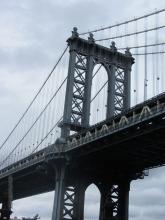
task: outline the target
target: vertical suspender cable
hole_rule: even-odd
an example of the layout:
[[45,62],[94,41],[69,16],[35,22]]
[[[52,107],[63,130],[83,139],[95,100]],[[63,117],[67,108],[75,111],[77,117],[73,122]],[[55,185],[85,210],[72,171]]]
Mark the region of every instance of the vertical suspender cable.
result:
[[[156,60],[154,61],[156,61],[155,65],[157,66],[155,66],[156,72],[156,96],[159,92],[159,79],[160,79],[159,75],[158,62],[158,57],[159,59],[158,54],[155,55]],[[155,32],[155,43],[158,44],[158,31],[160,30],[156,29]],[[158,15],[156,12],[155,16],[155,20],[156,28],[158,27]],[[155,48],[156,52],[158,52],[158,46],[157,44]]]
[[[135,86],[134,90],[135,98],[135,104],[139,103],[138,102],[138,77],[139,71],[138,73],[139,70],[138,69],[139,65],[138,67],[139,63],[139,59],[138,61],[139,57],[137,54],[136,59],[136,61],[135,66],[136,64],[135,71],[135,75],[134,80],[135,78],[134,86]],[[138,40],[138,36],[136,33],[135,37],[136,45],[138,46]],[[136,31],[137,33],[138,27],[138,21],[134,21],[136,22],[135,29],[136,27]],[[135,53],[138,54],[138,47],[137,47],[135,50],[136,50]]]
[[155,58],[154,49],[151,51],[153,52],[152,55],[152,74],[153,88],[153,96],[155,96]]
[[[161,89],[163,93],[164,91],[164,79],[165,81],[164,72],[164,53],[162,53],[161,56]],[[162,45],[162,51],[164,51],[164,45]]]
[[[147,47],[145,47],[144,63],[144,102],[147,98],[147,85],[148,81],[147,72]],[[145,39],[144,38],[145,41],[145,45],[147,45],[147,32],[145,32],[145,37],[144,35]],[[145,24],[145,31],[147,28],[147,19],[146,17],[144,22],[145,22],[144,26]]]
[[25,116],[31,107],[38,96],[42,90],[52,74],[61,60],[68,48],[68,45],[64,50],[62,54],[51,71],[42,85],[35,96],[34,96],[33,100],[32,100],[27,108],[19,120],[9,134],[0,146],[0,151],[9,139],[22,120]]
[[[128,23],[126,23],[125,26],[125,35],[127,35],[128,31]],[[124,47],[126,48],[128,46],[127,43],[127,37],[125,37],[125,43]]]

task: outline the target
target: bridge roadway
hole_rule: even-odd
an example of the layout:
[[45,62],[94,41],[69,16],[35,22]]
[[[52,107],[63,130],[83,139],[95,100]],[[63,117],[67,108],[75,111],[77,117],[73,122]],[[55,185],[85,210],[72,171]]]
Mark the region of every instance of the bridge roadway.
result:
[[160,95],[129,109],[121,114],[92,126],[88,129],[80,132],[69,137],[66,143],[59,147],[57,143],[46,148],[7,167],[0,170],[0,195],[6,189],[7,185],[8,176],[13,175],[13,200],[54,190],[55,186],[55,173],[54,164],[58,163],[59,159],[66,158],[67,162],[67,175],[70,176],[85,174],[94,181],[96,176],[104,176],[105,171],[109,173],[109,178],[112,178],[114,182],[113,173],[115,177],[118,176],[130,175],[135,179],[141,176],[141,172],[148,169],[161,166],[165,164],[165,97],[165,93],[160,94]]

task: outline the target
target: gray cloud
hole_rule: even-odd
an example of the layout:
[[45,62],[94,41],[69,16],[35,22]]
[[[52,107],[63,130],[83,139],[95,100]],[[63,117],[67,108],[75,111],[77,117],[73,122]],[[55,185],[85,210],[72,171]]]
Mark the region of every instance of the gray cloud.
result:
[[[66,39],[70,36],[70,32],[73,26],[77,26],[80,32],[104,26],[152,11],[156,8],[160,8],[164,7],[164,2],[159,0],[141,0],[137,1],[133,0],[119,0],[115,1],[109,0],[70,0],[66,1],[58,0],[11,0],[13,1],[0,0],[0,27],[1,31],[0,40],[0,101],[1,105],[0,112],[0,122],[1,120],[0,132],[1,142],[9,132],[20,116],[34,95],[42,81],[53,66],[57,58],[62,51],[66,44]],[[163,220],[165,215],[164,207],[165,203],[165,192],[164,188],[165,182],[165,168],[155,169],[143,180],[135,181],[131,184],[130,199],[130,220],[156,220],[154,219]],[[49,193],[34,197],[24,199],[19,201],[15,201],[13,207],[14,215],[23,216],[32,216],[39,213],[43,220],[50,219],[52,210],[53,197],[53,193]],[[98,219],[99,199],[99,192],[92,186],[88,191],[86,197],[85,215],[88,220]]]

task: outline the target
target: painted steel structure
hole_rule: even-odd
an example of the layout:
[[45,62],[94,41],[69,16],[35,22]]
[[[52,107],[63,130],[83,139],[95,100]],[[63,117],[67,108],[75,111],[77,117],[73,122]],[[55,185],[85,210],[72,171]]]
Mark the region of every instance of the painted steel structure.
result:
[[[11,204],[12,200],[52,190],[55,188],[55,192],[52,220],[84,220],[84,204],[85,190],[91,183],[95,183],[99,189],[101,194],[100,215],[99,220],[128,220],[129,194],[130,182],[135,179],[144,177],[146,169],[162,165],[165,163],[164,154],[164,135],[165,125],[164,121],[165,115],[165,93],[136,106],[130,109],[130,81],[131,67],[134,62],[134,59],[128,49],[124,54],[117,51],[114,41],[109,48],[97,45],[91,33],[88,40],[80,38],[76,28],[74,28],[72,35],[67,41],[70,48],[70,59],[68,71],[68,77],[63,120],[60,124],[61,130],[61,137],[52,145],[1,170],[0,171],[0,200],[2,203],[1,215],[0,219],[9,219],[11,212]],[[91,127],[89,125],[92,75],[95,64],[102,64],[107,71],[108,77],[107,113],[106,120]],[[156,130],[159,141],[151,140],[152,135]],[[70,135],[70,131],[75,131],[75,135]]]

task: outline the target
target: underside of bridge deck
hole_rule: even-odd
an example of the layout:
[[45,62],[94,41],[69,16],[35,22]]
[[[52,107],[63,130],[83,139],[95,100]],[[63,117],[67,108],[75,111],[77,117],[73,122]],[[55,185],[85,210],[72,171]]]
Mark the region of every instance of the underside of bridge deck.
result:
[[[109,179],[110,182],[118,182],[119,179],[126,177],[133,179],[139,178],[142,174],[143,170],[159,166],[164,165],[165,161],[164,131],[165,133],[164,123],[161,123],[158,119],[151,125],[149,124],[141,125],[140,129],[135,131],[132,127],[124,130],[113,135],[98,139],[98,140],[86,145],[82,146],[69,152],[65,155],[67,159],[67,176],[69,183],[80,175],[85,177],[90,183],[99,180],[100,178],[105,179]],[[54,190],[55,186],[55,180],[56,172],[54,168],[58,160],[56,159],[52,159],[49,161],[40,163],[13,174],[13,199],[16,199]],[[8,183],[7,178],[8,177],[1,179],[0,186],[0,195],[2,194]]]

